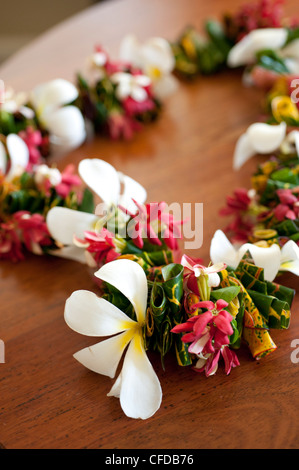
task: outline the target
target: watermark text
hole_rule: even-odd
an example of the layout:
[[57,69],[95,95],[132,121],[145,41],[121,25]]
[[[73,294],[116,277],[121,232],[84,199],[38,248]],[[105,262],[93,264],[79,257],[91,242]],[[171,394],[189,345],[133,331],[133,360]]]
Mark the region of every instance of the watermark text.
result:
[[291,94],[291,98],[292,102],[296,104],[299,103],[299,79],[297,78],[295,79],[293,79],[291,83],[291,88],[294,89]]
[[0,363],[5,363],[5,346],[4,341],[0,339]]
[[298,364],[299,362],[299,339],[293,339],[291,343],[291,348],[295,348],[294,349],[291,354],[290,359],[291,357],[291,362],[294,364]]

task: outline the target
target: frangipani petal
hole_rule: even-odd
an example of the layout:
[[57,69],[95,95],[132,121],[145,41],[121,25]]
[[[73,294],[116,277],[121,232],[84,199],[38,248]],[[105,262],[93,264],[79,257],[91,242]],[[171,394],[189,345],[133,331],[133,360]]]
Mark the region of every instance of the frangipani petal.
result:
[[47,82],[37,86],[36,88],[32,90],[31,96],[31,100],[34,107],[38,109],[46,110],[48,107],[55,108],[71,103],[76,99],[78,95],[78,91],[76,87],[70,82],[66,80],[62,79],[54,79],[54,80]]
[[[59,249],[51,250],[48,251],[49,254],[58,257],[71,260],[82,263],[83,264],[88,264],[88,262],[86,256],[86,251],[76,246],[66,246]],[[97,265],[93,265],[94,268]]]
[[290,75],[294,75],[298,76],[299,72],[299,62],[297,58],[294,58],[290,57],[284,59],[285,66],[286,66],[288,70]]
[[167,97],[171,95],[177,90],[178,86],[178,81],[174,76],[170,75],[166,75],[161,78],[161,79],[156,81],[154,84],[154,88],[156,96],[161,99],[165,99]]
[[291,272],[296,275],[299,276],[299,248],[297,244],[292,240],[290,240],[282,247],[281,252],[281,261],[280,270],[282,271],[286,271]]
[[[120,56],[122,60],[129,62],[138,67],[149,77],[153,85],[156,97],[163,99],[173,93],[178,88],[178,81],[175,77],[171,75],[175,65],[175,60],[169,42],[163,38],[159,37],[154,37],[141,44],[134,35],[127,35],[122,41],[120,49]],[[136,77],[137,83],[141,86],[147,86],[147,84],[138,83],[138,76]]]
[[264,279],[270,282],[274,280],[280,268],[280,260],[281,254],[279,245],[274,244],[269,247],[262,247],[249,243],[245,243],[239,250],[239,254],[240,260],[248,250],[249,251],[254,261],[255,265],[264,269]]
[[143,322],[145,319],[145,315],[147,304],[148,287],[145,273],[142,267],[137,263],[133,261],[125,259],[121,259],[119,260],[111,261],[100,268],[95,274],[96,277],[110,284],[120,291],[132,304],[135,310],[138,322]]
[[133,200],[133,199],[137,201],[141,204],[145,202],[147,197],[147,193],[144,187],[136,181],[128,176],[118,173],[121,181],[123,183],[124,187],[123,191],[119,199],[119,205],[127,209],[133,213],[136,211],[136,205]]
[[280,51],[281,55],[284,57],[292,57],[298,59],[299,59],[299,39],[296,39],[292,41]]
[[262,29],[257,29],[252,31],[234,46],[233,46],[228,55],[227,63],[229,67],[236,67],[249,64],[254,62],[256,57],[256,52],[266,49],[276,50],[282,48],[286,42],[288,33],[285,28],[264,28]]
[[66,106],[45,115],[43,121],[50,133],[50,140],[54,145],[58,145],[66,150],[77,147],[83,143],[86,137],[85,123],[82,115],[79,109],[74,106]]
[[159,380],[145,352],[142,342],[143,341],[140,335],[135,335],[130,344],[125,357],[120,379],[120,383],[114,393],[119,392],[120,403],[124,412],[128,417],[146,419],[152,416],[160,407],[162,399],[162,392]]
[[249,243],[243,244],[237,251],[221,230],[217,230],[212,240],[210,248],[210,257],[213,263],[223,262],[235,269],[247,251],[249,251],[256,266],[260,267],[264,269],[264,276],[266,280],[273,281],[279,271],[281,254],[279,246],[274,244],[269,247],[262,247]]
[[249,126],[246,132],[238,139],[235,150],[233,160],[233,167],[238,170],[244,163],[257,153],[263,154],[267,154],[275,151],[279,148],[285,137],[287,127],[285,122],[282,122],[278,125],[271,125],[257,122]]
[[100,342],[92,346],[83,349],[74,354],[74,358],[79,361],[82,365],[95,372],[112,378],[114,377],[120,360],[124,350],[132,338],[132,331],[129,330]]
[[109,336],[129,329],[135,326],[136,322],[131,319],[124,313],[111,303],[91,292],[84,290],[75,291],[67,300],[65,306],[64,317],[66,322],[70,328],[81,334],[89,336]]
[[29,150],[25,142],[16,134],[9,134],[6,139],[6,143],[11,165],[8,176],[9,179],[10,175],[13,176],[15,169],[19,167],[25,170],[28,164],[29,160]]
[[95,215],[62,207],[54,207],[48,212],[46,221],[49,231],[54,239],[64,245],[73,245],[73,237],[84,238],[84,232],[93,229],[98,219]]
[[250,125],[247,131],[247,134],[253,146],[257,153],[266,154],[277,150],[285,137],[286,131],[287,126],[285,122],[282,122],[278,125],[271,125],[264,123],[257,123]]
[[246,162],[248,160],[256,154],[255,150],[250,140],[248,135],[246,133],[242,135],[241,135],[238,140],[236,144],[236,145],[233,158],[233,166],[234,170],[239,170]]
[[299,156],[299,131],[295,130],[294,130],[289,133],[288,133],[281,146],[282,151],[285,143],[287,152],[291,152],[289,145],[291,145],[295,146],[296,151],[298,158]]
[[115,381],[110,391],[108,392],[107,396],[112,396],[118,398],[120,397],[121,385],[121,372]]
[[156,68],[163,74],[172,72],[175,65],[175,60],[169,43],[166,39],[159,37],[153,37],[146,41],[142,47],[141,52],[143,57],[144,63]]
[[4,174],[6,173],[7,165],[7,157],[5,148],[3,143],[1,141],[0,144],[0,171]]
[[108,205],[117,205],[120,192],[120,183],[118,174],[114,167],[107,162],[99,159],[83,159],[79,165],[79,173],[81,177],[87,185],[92,190]]
[[142,67],[142,62],[140,56],[140,44],[136,36],[132,34],[127,34],[123,39],[120,44],[120,50],[119,55],[121,60],[125,62],[130,63],[138,67]]
[[221,230],[217,230],[214,235],[211,242],[210,249],[210,258],[213,264],[223,262],[228,265],[235,269],[238,265],[239,261],[239,257],[237,251],[230,242],[226,236]]

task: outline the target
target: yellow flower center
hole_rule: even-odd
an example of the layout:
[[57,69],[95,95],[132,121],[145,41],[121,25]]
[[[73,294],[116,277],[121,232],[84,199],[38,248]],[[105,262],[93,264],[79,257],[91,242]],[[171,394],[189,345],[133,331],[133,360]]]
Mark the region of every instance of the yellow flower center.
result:
[[272,112],[275,119],[279,122],[283,121],[287,118],[291,118],[295,120],[299,120],[299,112],[297,106],[294,104],[289,96],[276,96],[272,101]]

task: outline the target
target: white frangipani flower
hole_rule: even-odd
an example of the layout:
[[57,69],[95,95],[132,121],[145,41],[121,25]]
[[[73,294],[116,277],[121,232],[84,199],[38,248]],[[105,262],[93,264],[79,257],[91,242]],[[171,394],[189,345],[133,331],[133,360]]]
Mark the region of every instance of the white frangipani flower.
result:
[[172,93],[177,89],[178,83],[177,79],[172,75],[175,65],[175,59],[170,44],[164,38],[156,37],[151,38],[143,43],[140,43],[135,35],[129,34],[123,38],[120,47],[120,56],[121,60],[125,61],[139,68],[151,79],[155,93],[160,98],[164,98]]
[[299,71],[299,39],[294,39],[279,51],[280,54],[285,60],[286,65],[288,69],[291,74],[298,75]]
[[62,177],[60,171],[56,168],[51,168],[47,165],[45,164],[44,164],[37,166],[34,178],[37,185],[41,185],[47,180],[52,184],[50,185],[55,186],[61,183]]
[[34,111],[26,105],[27,105],[29,98],[29,94],[24,92],[17,93],[16,94],[12,88],[5,89],[4,101],[1,105],[1,110],[11,114],[18,113],[22,114],[26,119],[33,119],[35,115]]
[[128,345],[121,372],[107,396],[114,396],[120,398],[120,404],[124,412],[128,417],[146,419],[150,417],[159,409],[162,398],[162,390],[157,376],[145,353],[144,329],[146,322],[146,314],[148,289],[146,276],[141,266],[130,260],[122,259],[108,263],[95,273],[96,277],[112,285],[122,293],[133,305],[136,316],[136,321],[131,319],[123,312],[111,303],[91,292],[82,290],[74,292],[66,302],[64,316],[69,327],[80,334],[97,337],[111,337],[84,349],[74,354],[75,359],[92,371],[114,378],[121,358]]
[[255,264],[264,269],[264,276],[265,280],[272,282],[280,271],[289,271],[299,275],[299,249],[295,242],[291,240],[286,243],[281,249],[276,243],[268,247],[262,247],[255,244],[246,243],[237,249],[233,246],[226,236],[221,230],[217,230],[215,233],[211,242],[210,251],[210,257],[213,263],[223,262],[234,269],[236,268],[246,252],[249,251]]
[[290,272],[298,276],[299,276],[299,247],[294,241],[290,240],[282,247],[281,252],[281,260],[280,271],[285,271]]
[[124,100],[129,97],[133,99],[138,102],[144,102],[148,97],[145,87],[151,86],[151,81],[149,77],[143,74],[133,75],[129,73],[123,72],[117,72],[111,75],[111,80],[116,86],[116,96],[120,101]]
[[294,130],[290,132],[289,132],[281,144],[280,148],[283,153],[287,154],[291,153],[296,152],[299,159],[299,131]]
[[60,150],[66,151],[72,148],[75,148],[82,144],[86,137],[85,123],[79,108],[70,104],[78,97],[78,91],[73,84],[63,79],[56,79],[37,86],[32,92],[30,99],[37,116],[41,123],[50,133],[50,141],[52,145]]
[[285,57],[291,57],[297,59],[299,59],[299,39],[295,39],[289,43],[284,47],[281,50],[281,54]]
[[282,122],[278,125],[271,125],[264,123],[257,122],[249,126],[246,132],[240,136],[236,144],[233,159],[233,168],[236,170],[240,169],[243,164],[256,154],[268,154],[277,150],[278,150],[284,139],[285,139],[287,126],[285,122]]
[[26,144],[21,137],[16,134],[9,134],[6,138],[6,146],[0,140],[0,170],[5,176],[7,180],[11,180],[21,172],[25,171],[26,168],[29,162],[29,150]]
[[264,28],[258,29],[252,31],[248,34],[235,45],[233,46],[228,55],[227,61],[228,67],[235,67],[242,66],[254,63],[256,59],[256,53],[259,51],[268,49],[275,50],[281,49],[285,44],[287,40],[288,32],[286,28]]
[[[116,171],[114,167],[107,162],[99,159],[85,159],[80,162],[79,167],[79,173],[82,179],[85,183],[103,202],[101,205],[108,214],[120,204],[131,212],[135,212],[136,208],[132,198],[142,204],[145,202],[147,195],[146,190],[137,182],[128,176]],[[87,253],[80,247],[74,245],[74,238],[83,239],[85,231],[94,231],[101,218],[97,215],[61,207],[54,207],[48,212],[47,219],[48,228],[53,238],[65,247],[52,254],[84,262],[82,263],[91,262],[90,258],[86,259]]]

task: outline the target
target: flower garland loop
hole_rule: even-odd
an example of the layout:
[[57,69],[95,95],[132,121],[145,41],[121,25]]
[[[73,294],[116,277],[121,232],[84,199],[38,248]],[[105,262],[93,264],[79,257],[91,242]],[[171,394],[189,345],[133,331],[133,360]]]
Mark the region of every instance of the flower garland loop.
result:
[[[264,358],[277,348],[271,336],[271,329],[289,328],[294,289],[278,283],[280,273],[287,271],[299,276],[299,107],[294,82],[299,83],[299,22],[282,17],[281,1],[260,0],[257,4],[244,5],[237,13],[225,15],[221,21],[208,21],[205,25],[206,37],[190,26],[172,43],[162,38],[153,38],[141,44],[134,35],[128,35],[121,43],[119,60],[113,61],[101,46],[97,46],[88,61],[88,70],[77,74],[76,86],[60,78],[40,85],[29,93],[14,94],[11,89],[1,90],[0,125],[0,258],[16,262],[24,259],[26,252],[64,257],[92,266],[99,294],[81,290],[74,292],[66,302],[64,316],[67,326],[84,335],[107,338],[73,355],[81,364],[95,372],[114,378],[123,355],[123,365],[108,395],[118,397],[124,413],[129,417],[147,419],[159,409],[162,399],[160,382],[147,356],[147,350],[158,352],[164,368],[164,357],[173,352],[179,366],[191,366],[193,370],[208,377],[214,374],[223,360],[226,375],[239,365],[238,350],[245,344],[254,359]],[[47,164],[47,156],[68,151],[81,145],[90,131],[115,139],[131,139],[137,131],[159,117],[163,109],[163,100],[177,89],[180,79],[191,79],[236,67],[244,67],[243,79],[245,86],[256,86],[265,89],[264,121],[253,123],[237,141],[232,164],[236,171],[255,154],[268,155],[267,160],[260,163],[251,179],[252,188],[237,188],[220,211],[221,216],[231,218],[225,230],[216,230],[210,245],[211,263],[206,267],[201,260],[180,253],[178,239],[182,238],[182,227],[185,221],[177,220],[169,211],[165,202],[147,202],[147,190],[130,177],[119,172],[108,163],[97,158],[81,160],[77,175],[72,164],[61,171]],[[94,195],[103,201],[95,208]]]

